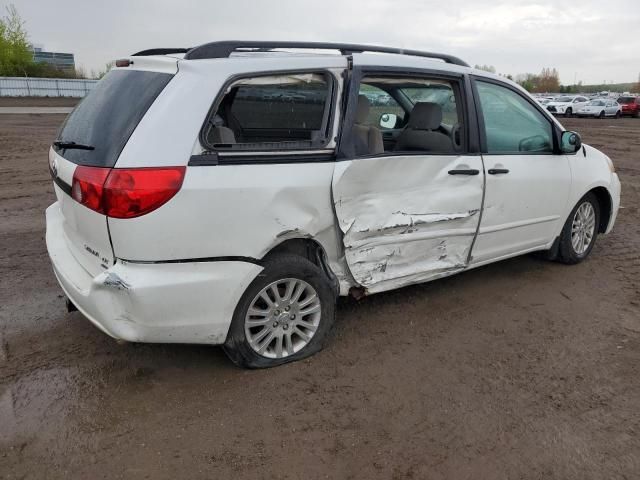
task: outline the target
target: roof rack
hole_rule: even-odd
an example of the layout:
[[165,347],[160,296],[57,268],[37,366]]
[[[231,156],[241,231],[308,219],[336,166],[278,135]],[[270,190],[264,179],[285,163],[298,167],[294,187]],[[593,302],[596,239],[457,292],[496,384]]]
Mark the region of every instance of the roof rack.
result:
[[165,55],[177,53],[186,53],[191,49],[187,48],[156,48],[152,49],[149,49],[137,52],[131,55],[134,56],[142,56],[161,55]]
[[[467,63],[452,55],[388,47],[367,45],[335,43],[311,42],[265,41],[218,41],[205,44],[189,49],[160,49],[146,50],[133,55],[154,55],[172,53],[186,53],[184,59],[199,59],[228,58],[235,50],[269,51],[275,49],[306,49],[329,50],[338,50],[344,55],[367,52],[386,53],[406,55],[430,58],[442,60],[447,63],[468,67]],[[162,51],[166,53],[157,53]]]

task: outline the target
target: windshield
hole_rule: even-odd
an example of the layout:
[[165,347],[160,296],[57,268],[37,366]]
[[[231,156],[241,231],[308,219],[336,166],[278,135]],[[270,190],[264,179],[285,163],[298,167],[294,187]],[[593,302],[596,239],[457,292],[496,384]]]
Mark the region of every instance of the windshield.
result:
[[590,101],[588,105],[593,106],[605,106],[605,102],[601,100],[592,100],[594,101]]
[[573,99],[573,97],[568,97],[564,96],[566,97],[560,97],[554,100],[555,102],[562,103],[570,103]]
[[443,123],[450,125],[455,125],[458,121],[455,96],[450,85],[441,84],[425,84],[424,86],[406,87],[400,89],[410,101],[414,105],[419,102],[426,102],[435,103],[441,106],[443,114]]
[[[174,75],[147,71],[125,70],[111,70],[70,114],[63,125],[54,144],[54,149],[66,159],[76,164],[112,168],[132,133],[148,109]],[[74,144],[80,144],[85,148],[73,148]]]
[[618,103],[623,104],[630,104],[634,102],[635,98],[636,97],[622,97],[618,98]]

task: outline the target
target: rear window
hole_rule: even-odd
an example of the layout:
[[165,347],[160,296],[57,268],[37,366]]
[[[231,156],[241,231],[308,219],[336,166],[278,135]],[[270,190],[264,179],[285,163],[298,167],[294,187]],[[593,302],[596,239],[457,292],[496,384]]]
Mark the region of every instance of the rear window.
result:
[[58,153],[71,162],[81,165],[104,167],[113,167],[130,136],[148,109],[173,76],[165,73],[129,70],[113,70],[104,77],[95,88],[71,113],[61,128],[57,140],[63,142],[73,142],[94,147],[94,150],[85,150],[54,147]]
[[619,97],[617,101],[621,104],[630,104],[634,102],[635,98],[636,97]]

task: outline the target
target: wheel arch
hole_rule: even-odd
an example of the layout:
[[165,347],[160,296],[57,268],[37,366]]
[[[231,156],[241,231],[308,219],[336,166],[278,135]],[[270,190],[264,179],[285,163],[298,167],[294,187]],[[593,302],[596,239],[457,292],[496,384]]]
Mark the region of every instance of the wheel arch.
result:
[[609,192],[605,187],[600,186],[591,189],[588,193],[593,193],[596,197],[598,201],[600,208],[600,219],[598,227],[598,233],[604,233],[608,226],[609,222],[611,218],[612,208],[612,200],[611,196]]
[[261,260],[263,262],[275,256],[286,254],[293,254],[307,259],[316,265],[324,272],[337,295],[339,291],[339,283],[337,277],[330,268],[326,251],[322,244],[314,239],[306,237],[299,237],[297,238],[289,238],[274,246],[265,254]]

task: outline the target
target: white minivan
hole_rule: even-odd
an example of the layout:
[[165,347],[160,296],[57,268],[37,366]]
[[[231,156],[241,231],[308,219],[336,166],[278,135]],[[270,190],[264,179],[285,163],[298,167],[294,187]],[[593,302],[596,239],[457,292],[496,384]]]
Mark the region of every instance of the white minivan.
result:
[[337,295],[370,294],[444,277],[499,260],[536,251],[566,263],[577,263],[589,255],[598,234],[611,231],[619,208],[620,184],[610,159],[567,130],[519,86],[502,77],[474,69],[451,55],[358,45],[287,42],[216,42],[189,49],[157,49],[140,52],[122,60],[68,116],[48,154],[57,201],[47,209],[47,245],[54,271],[72,309],[77,309],[106,334],[125,341],[221,344],[234,362],[245,367],[267,367],[303,358],[319,350],[333,325]]

